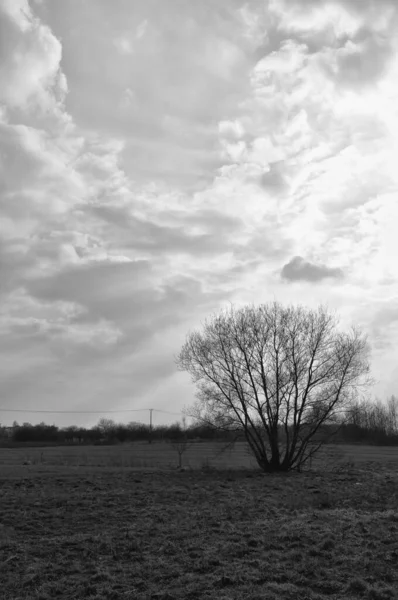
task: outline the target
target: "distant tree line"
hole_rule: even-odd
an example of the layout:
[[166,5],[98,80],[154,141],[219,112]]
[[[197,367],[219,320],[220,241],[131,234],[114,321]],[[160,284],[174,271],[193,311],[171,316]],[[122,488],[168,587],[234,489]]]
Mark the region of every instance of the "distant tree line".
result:
[[[241,433],[233,431],[219,431],[210,425],[195,423],[188,426],[178,422],[168,425],[158,425],[151,428],[149,424],[133,422],[125,424],[103,418],[92,428],[72,426],[62,428],[42,422],[36,425],[26,422],[19,424],[15,421],[12,427],[0,426],[0,444],[4,446],[21,444],[22,445],[68,445],[75,444],[98,445],[102,444],[107,445],[134,442],[174,442],[186,439],[193,441],[243,441],[244,437]],[[375,445],[398,445],[398,400],[394,395],[386,402],[363,400],[356,403],[333,424],[324,425],[319,432],[319,436],[334,434],[329,440],[333,443],[355,443]],[[284,432],[281,427],[281,437]]]
[[356,403],[348,410],[345,421],[340,430],[336,436],[336,441],[340,441],[344,443],[358,443],[374,445],[398,445],[398,399],[393,394],[386,403],[382,403],[379,399],[375,401],[365,400]]
[[[118,423],[111,419],[101,418],[97,425],[90,428],[80,427],[74,425],[62,428],[42,422],[36,425],[26,422],[19,424],[15,421],[12,427],[0,426],[0,445],[19,444],[37,444],[41,443],[55,445],[85,444],[89,445],[114,444],[130,442],[148,442],[177,441],[187,437],[198,440],[212,440],[220,438],[220,434],[210,427],[199,425],[187,427],[177,422],[170,425],[159,425],[151,427],[147,424],[132,422],[126,424]],[[223,439],[228,439],[228,435],[223,435]]]

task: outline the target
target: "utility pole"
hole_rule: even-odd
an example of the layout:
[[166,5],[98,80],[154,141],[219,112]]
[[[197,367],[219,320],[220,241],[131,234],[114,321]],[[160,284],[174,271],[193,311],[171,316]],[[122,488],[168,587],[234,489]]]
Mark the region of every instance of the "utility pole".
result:
[[153,408],[149,409],[150,413],[150,419],[149,436],[149,444],[153,443],[152,442],[152,414]]

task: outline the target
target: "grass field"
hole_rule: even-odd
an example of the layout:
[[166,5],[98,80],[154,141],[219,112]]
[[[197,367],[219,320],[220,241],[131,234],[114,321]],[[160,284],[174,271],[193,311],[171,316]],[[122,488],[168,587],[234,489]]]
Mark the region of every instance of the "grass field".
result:
[[[184,464],[200,468],[179,472],[174,468],[178,461],[176,452],[162,444],[119,447],[0,449],[0,599],[5,600],[71,598],[104,599],[246,599],[261,600],[349,599],[389,600],[398,598],[398,449],[353,447],[327,448],[327,453],[313,463],[311,471],[281,475],[263,475],[252,468],[243,447],[237,446],[227,455],[214,458],[220,448],[210,444],[197,445],[184,455]],[[217,471],[209,468],[222,460]],[[22,465],[27,459],[37,464]]]
[[[154,468],[166,469],[178,466],[178,454],[170,444],[158,442],[151,444],[144,442],[130,444],[123,444],[111,446],[58,446],[38,448],[0,448],[0,468],[20,466],[25,462],[29,462],[33,465],[68,467],[76,466],[111,467],[118,467],[139,469]],[[248,453],[246,444],[238,442],[228,448],[226,443],[214,442],[193,443],[183,455],[182,461],[183,466],[194,469],[211,466],[218,468],[256,468],[256,463],[253,457]],[[398,468],[398,447],[388,447],[344,445],[332,446],[326,446],[321,455],[322,460],[329,455],[333,458],[333,462],[340,461],[371,462],[396,462]]]

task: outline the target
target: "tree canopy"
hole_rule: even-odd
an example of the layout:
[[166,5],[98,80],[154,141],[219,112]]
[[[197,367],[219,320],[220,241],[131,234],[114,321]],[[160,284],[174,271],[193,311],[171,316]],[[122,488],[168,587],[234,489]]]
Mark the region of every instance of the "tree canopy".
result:
[[190,332],[176,360],[179,369],[189,372],[198,389],[197,400],[190,415],[221,429],[232,429],[243,431],[247,442],[259,466],[265,471],[285,471],[299,467],[324,443],[324,436],[319,435],[325,424],[338,421],[337,416],[350,407],[359,387],[370,385],[367,338],[355,326],[347,333],[337,330],[337,319],[323,307],[314,310],[291,306],[287,307],[275,302],[271,304],[226,309],[206,320],[201,330]]

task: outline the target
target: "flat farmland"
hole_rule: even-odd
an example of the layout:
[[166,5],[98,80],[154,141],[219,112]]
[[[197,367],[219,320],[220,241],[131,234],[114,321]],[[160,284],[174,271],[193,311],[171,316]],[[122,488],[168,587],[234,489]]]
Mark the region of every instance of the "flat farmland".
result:
[[[38,448],[6,448],[0,449],[0,465],[7,466],[21,465],[25,462],[50,466],[65,466],[122,467],[139,469],[154,468],[166,469],[178,467],[178,453],[169,443],[155,442],[151,444],[145,443],[133,443],[104,446],[58,446]],[[227,448],[225,443],[213,442],[215,443],[194,443],[184,452],[182,462],[184,466],[196,469],[213,465],[219,468],[235,467],[249,467],[254,466],[254,459],[248,455],[245,444],[239,442],[232,447]]]
[[[14,468],[26,462],[31,464],[52,467],[115,467],[139,469],[155,468],[168,469],[178,467],[178,452],[167,442],[155,442],[151,444],[140,442],[106,446],[88,446],[82,445],[39,447],[0,448],[0,469]],[[183,453],[182,462],[183,467],[194,469],[212,467],[219,469],[238,468],[256,468],[256,462],[249,452],[245,443],[237,442],[232,445],[221,442],[195,442]],[[328,457],[332,463],[348,462],[359,463],[378,462],[396,464],[398,469],[398,447],[383,447],[339,444],[326,446],[313,461],[313,466]]]
[[179,457],[167,444],[137,445],[133,447],[80,447],[0,449],[0,599],[7,600],[67,598],[161,600],[197,599],[308,600],[343,599],[398,600],[398,449],[351,446],[326,448],[322,456],[305,472],[280,475],[264,475],[248,464],[240,466],[239,460],[250,460],[243,445],[230,449],[223,459],[228,465],[218,465],[220,445],[198,444],[184,454],[184,463],[192,468],[182,472],[175,469]]

